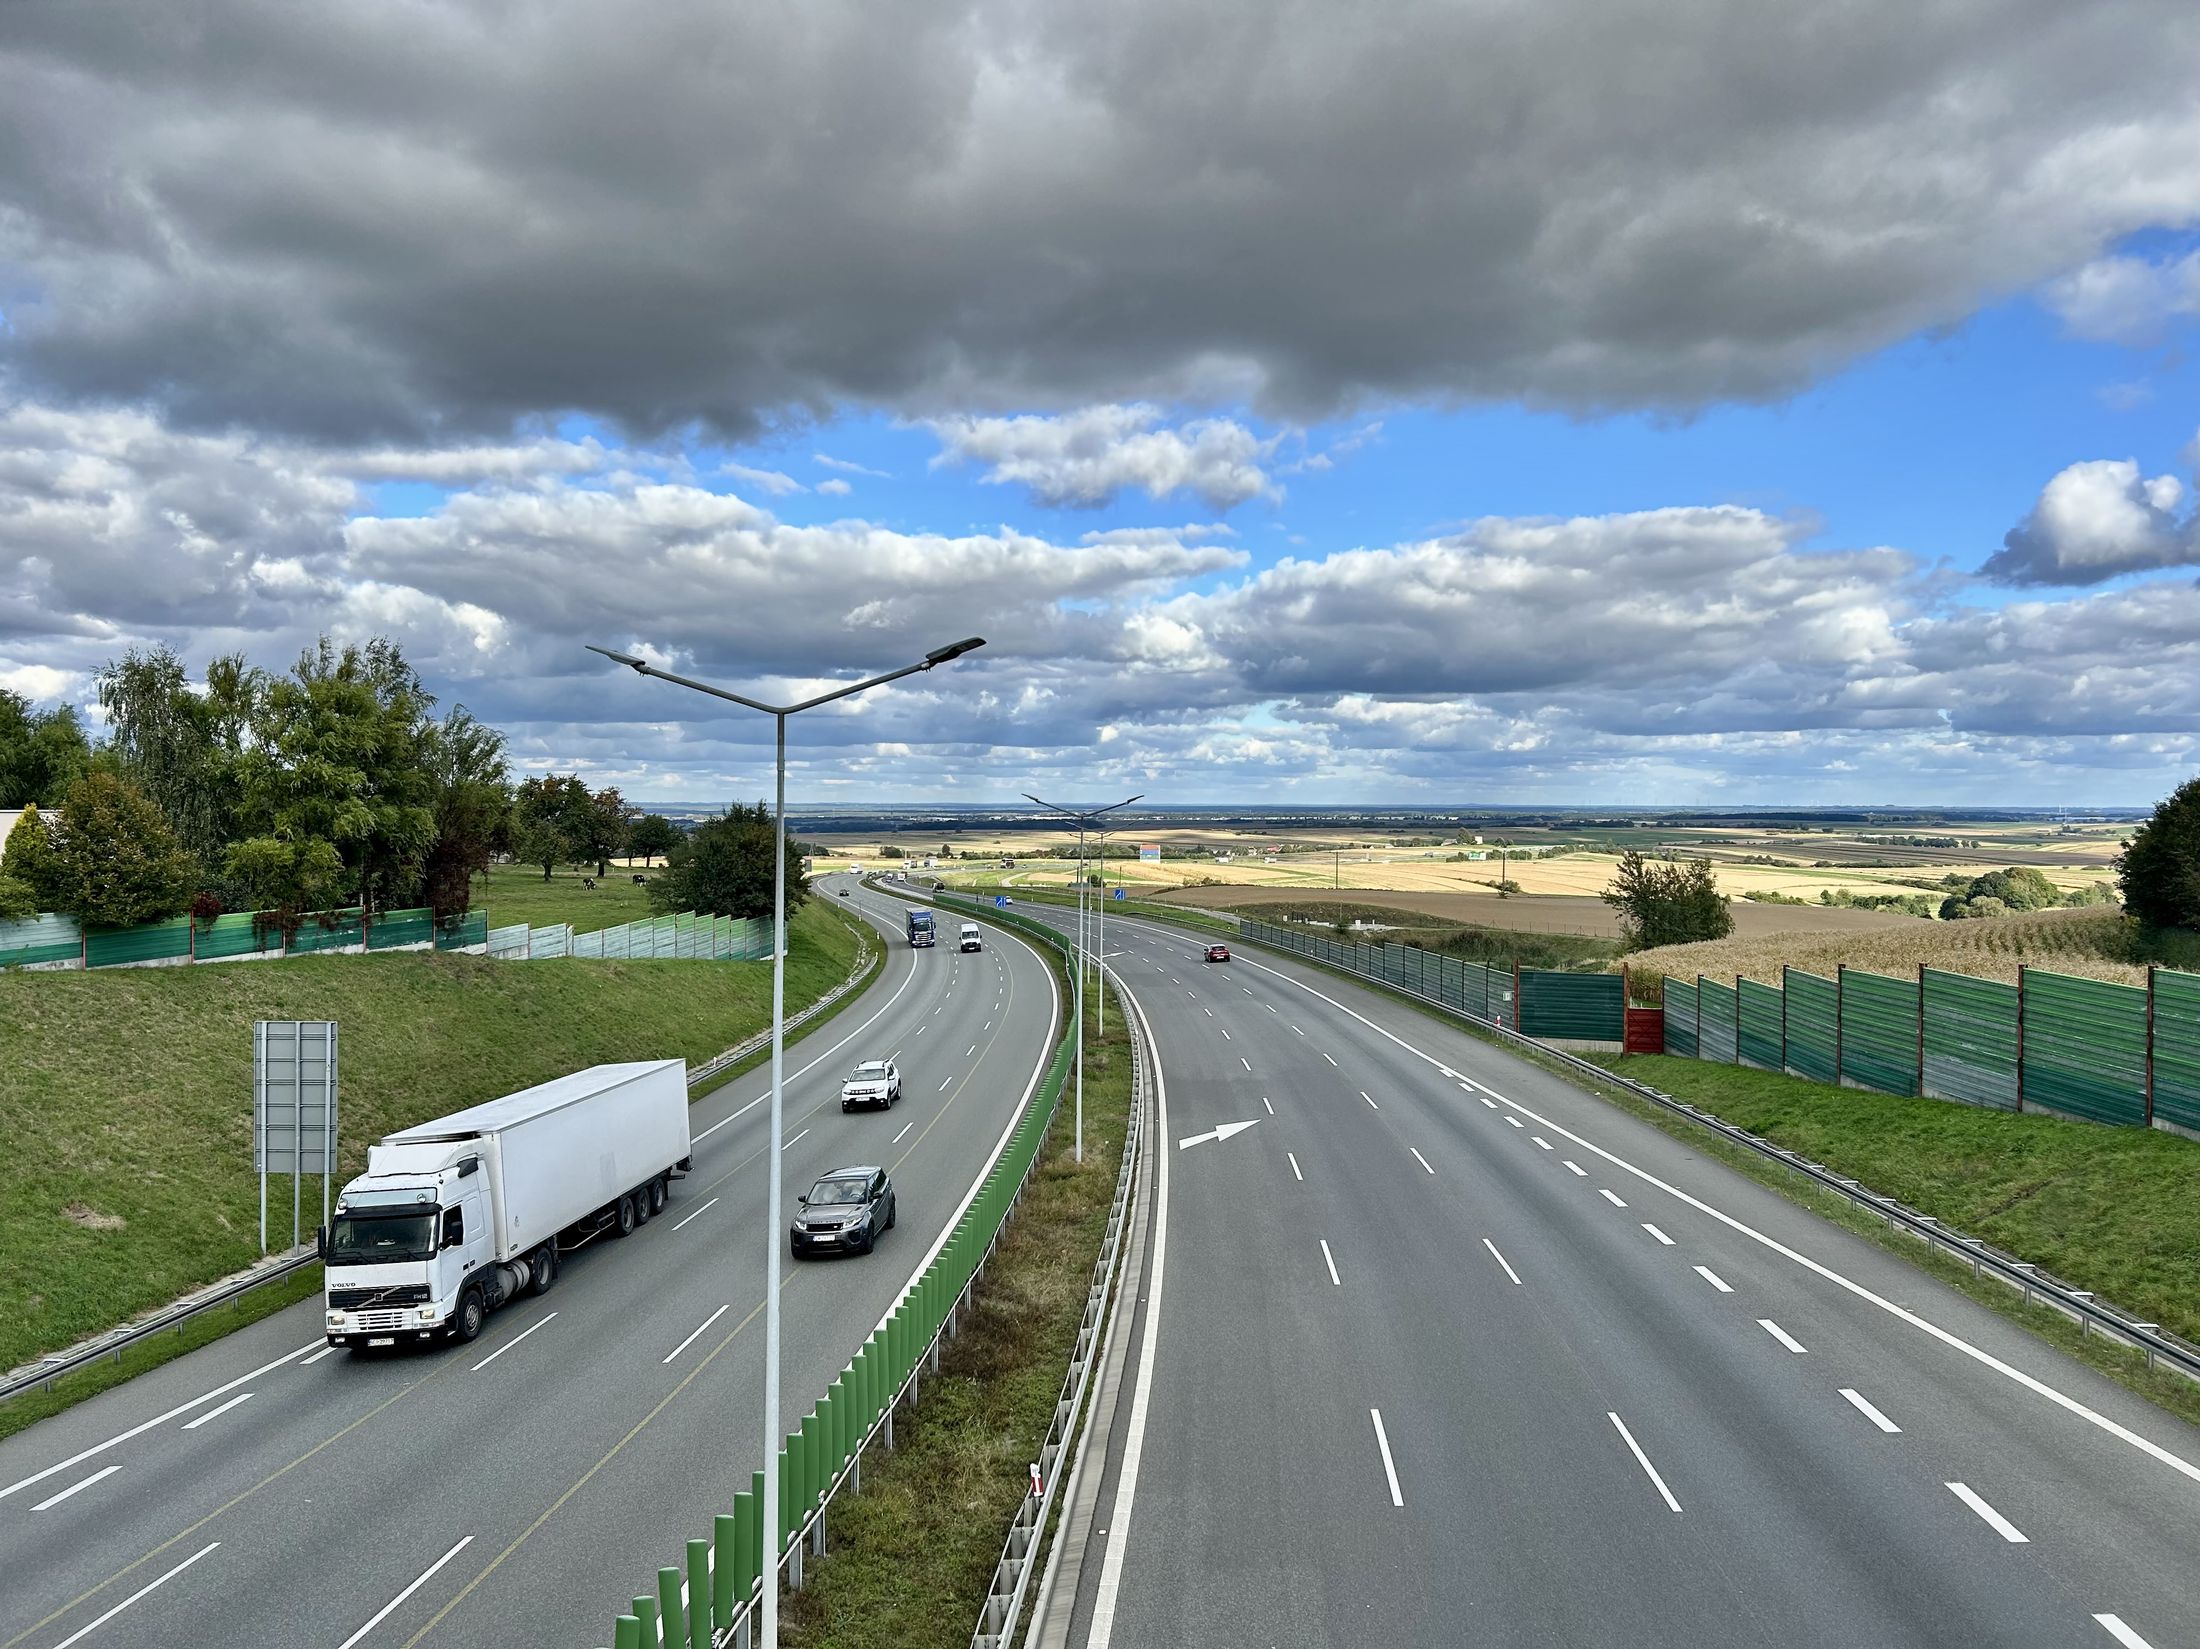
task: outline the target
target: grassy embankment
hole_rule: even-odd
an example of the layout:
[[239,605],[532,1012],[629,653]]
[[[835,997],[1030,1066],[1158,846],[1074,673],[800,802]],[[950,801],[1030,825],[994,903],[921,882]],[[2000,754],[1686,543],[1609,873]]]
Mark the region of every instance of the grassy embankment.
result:
[[[0,1158],[0,1370],[71,1344],[250,1264],[257,1256],[257,1182],[251,1166],[251,1025],[255,1019],[336,1019],[342,1034],[342,1140],[337,1181],[360,1171],[368,1142],[392,1130],[595,1062],[650,1057],[708,1058],[769,1023],[770,964],[682,961],[497,963],[464,954],[399,954],[157,969],[0,975],[0,1135],[10,1143]],[[796,915],[788,972],[789,1009],[807,1004],[847,976],[859,942],[839,910],[818,899]],[[117,1365],[106,1365],[0,1407],[0,1435],[117,1377]],[[285,1303],[282,1289],[270,1286],[237,1311],[217,1310],[187,1335],[134,1349],[120,1373],[164,1359],[194,1334],[227,1328]],[[278,1179],[270,1185],[270,1237],[288,1243],[290,1185]],[[320,1182],[309,1176],[302,1187],[308,1224],[318,1218]]]
[[940,1374],[923,1380],[920,1405],[897,1416],[895,1452],[874,1451],[864,1461],[862,1493],[834,1502],[826,1557],[809,1565],[806,1586],[783,1605],[782,1640],[796,1649],[962,1649],[969,1638],[1011,1520],[1028,1489],[1028,1463],[1036,1458],[1064,1379],[1120,1166],[1129,1099],[1131,1055],[1118,1004],[1104,1039],[1093,1029],[1098,1002],[1089,1002],[1085,1081],[1085,1156],[1081,1166],[1070,1157],[1071,1106],[1061,1105],[1026,1193],[976,1292],[976,1303],[957,1337],[944,1343]]

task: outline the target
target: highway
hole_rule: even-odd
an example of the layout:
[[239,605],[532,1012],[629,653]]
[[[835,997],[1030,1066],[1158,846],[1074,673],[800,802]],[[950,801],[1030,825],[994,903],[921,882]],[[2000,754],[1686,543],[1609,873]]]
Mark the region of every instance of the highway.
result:
[[1108,957],[1150,1027],[1162,1072],[1161,1168],[1106,1455],[1090,1463],[1097,1489],[1068,1642],[1083,1646],[1648,1645],[2188,1645],[2200,1642],[2200,1434],[1887,1253],[1532,1064],[1333,975],[1255,948],[1208,966],[1202,937],[1130,920],[1108,923]]
[[[624,1241],[605,1239],[568,1258],[551,1293],[499,1311],[475,1344],[360,1356],[324,1347],[317,1296],[0,1442],[0,1649],[107,1649],[248,1642],[331,1649],[599,1645],[626,1599],[644,1593],[764,1462],[761,1426],[767,1065],[693,1107],[694,1165],[662,1214]],[[992,933],[982,953],[907,947],[897,903],[860,891],[845,905],[870,917],[887,944],[887,969],[859,1000],[789,1052],[785,1159],[787,1210],[818,1172],[850,1163],[884,1163],[898,1185],[898,1224],[871,1255],[786,1266],[784,1432],[794,1426],[941,1239],[1040,1073],[1067,1017],[1053,973],[1024,942]],[[889,1112],[839,1112],[838,1081],[860,1057],[899,1060],[905,1097]]]

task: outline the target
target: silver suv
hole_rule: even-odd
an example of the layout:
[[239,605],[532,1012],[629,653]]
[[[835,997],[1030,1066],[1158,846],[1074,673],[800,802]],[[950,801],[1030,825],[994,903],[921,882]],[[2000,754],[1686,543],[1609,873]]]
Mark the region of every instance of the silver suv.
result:
[[891,1060],[870,1060],[860,1064],[844,1079],[841,1089],[841,1104],[844,1114],[860,1106],[888,1109],[901,1098],[901,1073]]

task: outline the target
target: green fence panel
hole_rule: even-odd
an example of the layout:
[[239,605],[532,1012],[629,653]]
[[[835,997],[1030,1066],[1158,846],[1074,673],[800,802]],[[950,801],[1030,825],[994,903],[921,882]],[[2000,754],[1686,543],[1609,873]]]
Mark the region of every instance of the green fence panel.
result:
[[1731,1064],[1736,1061],[1737,997],[1734,985],[1698,976],[1698,1038],[1697,1057],[1708,1061]]
[[368,927],[367,943],[370,951],[430,944],[434,936],[434,917],[430,910],[424,908],[376,913]]
[[2132,987],[2028,968],[2023,983],[2023,1096],[2026,1107],[2042,1106],[2099,1123],[2140,1126],[2145,1120],[2146,1062],[2146,992]]
[[1695,982],[1668,977],[1663,986],[1664,1012],[1664,1044],[1666,1053],[1687,1057],[1696,1057],[1697,992]]
[[303,918],[287,949],[292,954],[307,954],[339,950],[364,944],[363,912],[355,907],[338,911],[311,913]]
[[1924,1026],[1924,1091],[1929,1096],[2000,1109],[2014,1109],[2017,1101],[2017,991],[2013,984],[1928,968],[1922,974],[1922,1007]]
[[132,928],[89,932],[85,937],[83,951],[86,966],[93,968],[190,957],[192,946],[192,924],[190,918],[184,917]]
[[440,950],[451,950],[482,946],[487,942],[488,927],[486,911],[474,911],[457,918],[448,918],[437,924],[435,932],[435,947]]
[[83,936],[75,918],[59,913],[45,913],[21,921],[0,923],[0,967],[33,965],[77,960],[82,953]]
[[2154,1115],[2158,1120],[2200,1132],[2200,974],[2158,969],[2154,974]]
[[1846,1082],[1885,1093],[1910,1095],[1916,1092],[1918,1041],[1918,994],[1915,980],[1896,978],[1848,969],[1841,976],[1840,1072]]
[[1830,1085],[1837,1082],[1837,986],[1834,980],[1795,969],[1784,969],[1782,990],[1786,1016],[1785,1031],[1786,1069],[1796,1076]]
[[1520,976],[1521,1004],[1521,1029],[1525,1035],[1561,1040],[1622,1042],[1624,1034],[1624,993],[1620,975],[1538,970],[1523,970]]
[[200,924],[195,938],[194,953],[200,961],[217,960],[255,954],[264,949],[280,948],[281,935],[271,929],[262,936],[255,913],[240,913],[223,914]]
[[1738,1062],[1773,1071],[1784,1069],[1784,997],[1780,989],[1761,981],[1744,978],[1738,981],[1740,1029],[1737,1048]]

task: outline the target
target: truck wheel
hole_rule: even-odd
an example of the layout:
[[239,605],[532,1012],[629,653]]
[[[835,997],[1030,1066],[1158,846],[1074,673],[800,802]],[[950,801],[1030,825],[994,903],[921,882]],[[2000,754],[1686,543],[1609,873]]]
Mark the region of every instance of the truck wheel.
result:
[[620,1198],[616,1208],[615,1219],[615,1234],[621,1238],[631,1235],[639,1223],[632,1195],[627,1195]]
[[546,1294],[556,1283],[558,1262],[556,1244],[554,1240],[543,1245],[531,1259],[529,1292],[536,1297]]
[[652,1217],[664,1211],[668,1201],[668,1186],[666,1180],[661,1177],[652,1181],[648,1188],[649,1212]]
[[452,1325],[454,1338],[460,1343],[470,1343],[478,1338],[485,1320],[486,1312],[479,1289],[469,1287],[462,1295]]

